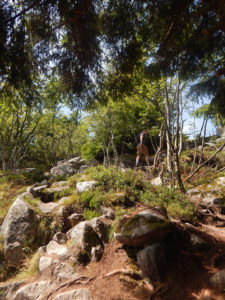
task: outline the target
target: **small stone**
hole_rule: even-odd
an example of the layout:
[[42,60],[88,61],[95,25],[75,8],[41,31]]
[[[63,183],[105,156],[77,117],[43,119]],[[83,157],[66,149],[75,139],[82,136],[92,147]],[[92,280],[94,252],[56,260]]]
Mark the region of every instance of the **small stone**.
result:
[[73,213],[72,215],[68,217],[68,218],[70,222],[72,227],[73,227],[79,223],[84,220],[84,218],[83,214]]
[[113,209],[106,207],[101,207],[100,212],[107,218],[113,220],[115,219],[115,213]]
[[54,241],[50,241],[48,245],[46,246],[46,250],[48,255],[56,255],[63,258],[71,256],[70,255],[70,253],[67,247],[63,245],[61,245]]
[[67,184],[67,181],[57,181],[59,182],[54,182],[51,186],[51,188],[62,187],[63,186],[67,186],[68,182]]
[[151,183],[152,185],[159,186],[163,184],[162,179],[159,177],[157,177],[153,179],[152,178]]
[[8,244],[4,249],[4,257],[8,264],[11,265],[15,266],[19,265],[22,261],[23,257],[22,246],[19,242],[13,242],[15,243]]
[[60,245],[66,244],[67,239],[65,234],[60,232],[58,232],[54,235],[53,240],[54,241],[55,241],[60,244],[62,244]]
[[196,250],[203,250],[207,249],[207,244],[204,240],[200,238],[196,235],[195,234],[191,234],[190,239],[191,245],[192,243],[192,248]]

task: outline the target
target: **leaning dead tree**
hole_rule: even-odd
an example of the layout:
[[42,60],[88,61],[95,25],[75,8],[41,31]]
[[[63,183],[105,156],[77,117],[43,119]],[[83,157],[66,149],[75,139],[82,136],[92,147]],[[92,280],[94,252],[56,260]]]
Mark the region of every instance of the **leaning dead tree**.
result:
[[209,163],[212,159],[216,157],[216,155],[224,149],[225,145],[225,142],[210,158],[205,161],[194,170],[186,179],[186,181],[189,181],[203,166]]

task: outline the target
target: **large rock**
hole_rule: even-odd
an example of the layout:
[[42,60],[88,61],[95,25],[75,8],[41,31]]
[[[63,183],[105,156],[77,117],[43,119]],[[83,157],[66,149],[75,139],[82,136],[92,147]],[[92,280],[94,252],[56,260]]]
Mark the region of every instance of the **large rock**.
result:
[[93,189],[94,189],[95,186],[97,182],[95,181],[84,181],[82,182],[78,182],[76,185],[76,189],[78,193],[83,193],[81,192],[87,191]]
[[58,294],[58,295],[53,298],[53,300],[92,300],[91,292],[86,288],[80,288],[82,289],[77,289],[73,290]]
[[78,260],[82,261],[82,258],[86,263],[90,260],[94,261],[98,261],[102,256],[104,248],[103,244],[98,235],[94,230],[88,223],[88,221],[84,221],[75,226],[69,231],[67,233],[67,238],[73,240],[75,244],[79,251],[78,255],[77,256]]
[[221,270],[213,275],[210,279],[210,284],[212,288],[216,290],[223,291],[225,290],[225,269]]
[[[4,245],[4,250],[6,250],[9,244],[13,244],[17,241],[22,247],[26,241],[35,240],[37,229],[38,221],[33,209],[31,207],[26,201],[26,197],[34,198],[30,193],[25,193],[18,196],[10,208],[7,214],[1,227],[1,233],[3,237]],[[17,254],[18,247],[15,247]]]
[[103,242],[107,242],[108,240],[108,235],[109,225],[108,225],[102,221],[105,218],[101,217],[96,217],[88,221],[85,222],[93,228],[93,229],[98,235]]
[[167,237],[169,232],[170,232],[171,226],[167,218],[157,211],[152,209],[147,209],[136,214],[130,217],[123,218],[119,223],[115,232],[114,235],[118,241],[126,245],[131,246],[135,246],[133,247],[140,246],[146,244],[151,244],[156,243],[162,241]]
[[53,178],[57,176],[64,176],[68,175],[70,176],[76,173],[76,169],[73,167],[71,163],[67,162],[64,162],[62,163],[57,166],[53,167],[50,171],[51,177],[53,177]]
[[137,262],[140,268],[143,272],[144,274],[148,276],[154,281],[162,281],[163,277],[162,279],[163,270],[165,270],[166,261],[165,256],[164,245],[162,244],[157,243],[147,247],[137,253]]
[[43,294],[43,290],[45,292],[51,288],[51,282],[49,281],[39,281],[41,282],[37,282],[29,284],[21,288],[16,292],[12,298],[12,300],[34,300],[41,299]]
[[19,282],[4,283],[4,284],[0,286],[0,300],[3,300],[12,299],[13,294],[26,282],[24,281],[17,281]]
[[62,176],[70,175],[68,176],[70,176],[78,172],[79,168],[85,163],[83,159],[79,156],[80,157],[76,157],[64,162],[58,162],[57,165],[50,170],[51,177]]

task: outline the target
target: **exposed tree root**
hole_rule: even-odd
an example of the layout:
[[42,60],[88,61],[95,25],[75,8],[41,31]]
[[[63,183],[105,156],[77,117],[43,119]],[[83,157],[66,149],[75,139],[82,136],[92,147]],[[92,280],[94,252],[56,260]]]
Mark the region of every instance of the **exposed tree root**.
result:
[[126,269],[118,269],[116,270],[115,270],[106,274],[107,275],[102,276],[103,278],[112,276],[117,274],[121,274],[131,276],[135,275],[133,274],[135,273],[131,271]]
[[[42,298],[42,300],[46,300],[48,299],[59,290],[62,288],[66,287],[67,288],[73,284],[87,284],[95,278],[96,277],[93,277],[81,276],[77,278],[66,282],[60,285],[54,290],[52,291]],[[83,279],[88,279],[85,281],[81,280]]]
[[157,286],[151,295],[150,294],[149,300],[153,300],[155,296],[161,296],[166,292],[167,292],[169,287],[167,283],[163,284],[159,283],[158,282],[159,286]]

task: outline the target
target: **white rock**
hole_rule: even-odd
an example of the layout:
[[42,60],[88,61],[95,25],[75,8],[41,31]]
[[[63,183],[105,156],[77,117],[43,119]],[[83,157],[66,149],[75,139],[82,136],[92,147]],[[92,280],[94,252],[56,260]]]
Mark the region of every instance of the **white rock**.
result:
[[78,275],[80,274],[76,274],[74,269],[71,265],[62,262],[56,265],[54,271],[54,275],[56,275],[58,281],[67,280],[72,278],[73,277],[74,279],[80,276]]
[[48,255],[56,255],[60,257],[69,257],[70,255],[70,253],[67,247],[63,245],[61,245],[56,242],[52,240],[52,242],[51,240],[47,246],[46,245],[46,250]]
[[0,298],[1,300],[12,299],[12,295],[26,282],[24,281],[20,281],[18,282],[10,282],[2,284],[1,283],[0,290]]
[[41,201],[38,202],[38,207],[42,212],[46,214],[51,213],[60,205],[58,203],[52,202],[45,203]]
[[67,186],[68,182],[67,184],[67,181],[61,181],[57,182],[55,182],[51,185],[51,189],[52,188],[58,187]]
[[79,182],[76,184],[76,188],[78,193],[82,193],[82,192],[90,190],[94,188],[97,182],[95,181],[82,181],[84,182]]
[[41,273],[51,266],[53,262],[53,259],[49,257],[42,256],[39,261],[39,269],[40,273]]
[[39,296],[43,294],[43,291],[46,291],[51,286],[51,282],[49,281],[39,281],[41,282],[37,282],[29,284],[19,289],[15,294],[12,299],[13,300],[35,300],[39,298]]
[[79,289],[73,290],[59,294],[55,297],[54,296],[53,300],[92,300],[91,292],[86,288],[83,288]]
[[151,184],[157,186],[162,185],[162,183],[163,183],[161,178],[159,177],[154,178],[152,181],[151,179]]

